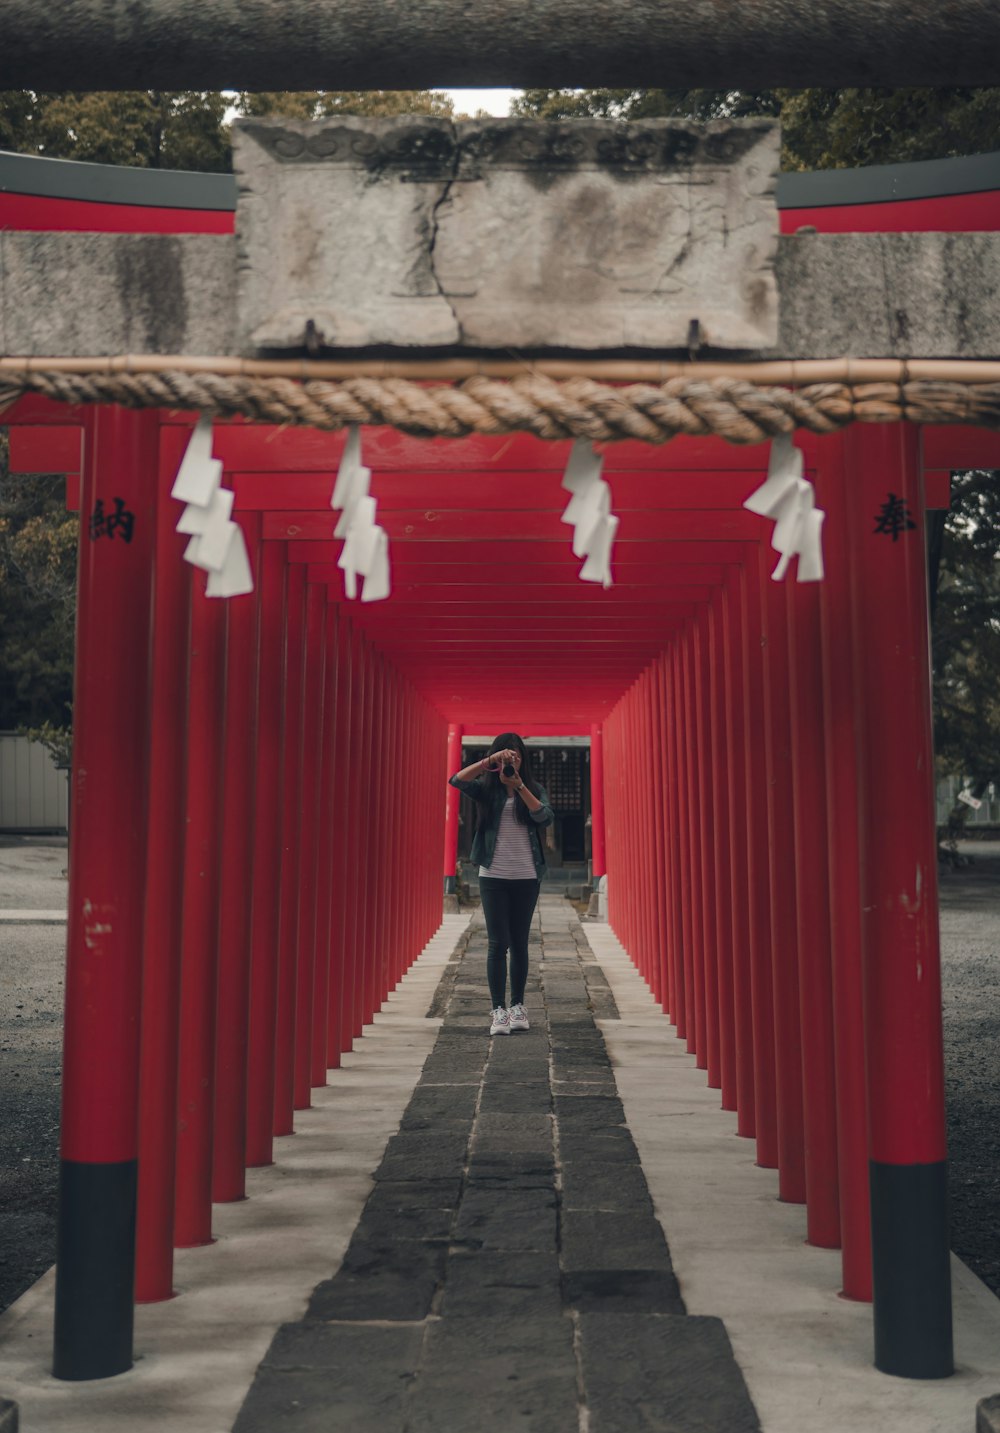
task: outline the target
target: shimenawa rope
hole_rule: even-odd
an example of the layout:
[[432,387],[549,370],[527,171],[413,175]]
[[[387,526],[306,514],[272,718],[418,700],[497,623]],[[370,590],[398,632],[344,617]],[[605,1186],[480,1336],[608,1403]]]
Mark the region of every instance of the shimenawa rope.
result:
[[503,381],[476,375],[451,384],[430,384],[399,377],[349,376],[338,381],[204,372],[73,372],[33,369],[0,372],[0,413],[27,392],[72,404],[108,403],[140,408],[186,409],[274,424],[301,425],[330,430],[351,424],[386,425],[418,437],[527,432],[547,441],[583,437],[597,443],[628,439],[659,445],[678,435],[718,436],[733,444],[755,444],[800,427],[821,435],[852,423],[909,421],[924,424],[971,424],[1000,429],[1000,384],[918,379],[876,382],[819,382],[796,388],[763,386],[735,377],[673,377],[661,383],[608,384],[580,375],[559,381],[530,371]]

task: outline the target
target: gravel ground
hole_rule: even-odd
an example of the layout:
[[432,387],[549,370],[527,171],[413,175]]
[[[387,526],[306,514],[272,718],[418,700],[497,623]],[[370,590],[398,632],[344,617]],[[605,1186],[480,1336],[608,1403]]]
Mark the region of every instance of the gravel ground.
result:
[[[4,1092],[0,1122],[0,1310],[8,1305],[51,1265],[54,1259],[64,966],[65,927],[61,925],[5,925],[0,925],[0,1091]],[[0,909],[64,909],[66,905],[66,840],[0,837]]]
[[975,861],[969,868],[942,871],[940,881],[943,997],[952,1230],[952,1247],[987,1285],[1000,1297],[1000,1084],[996,1063],[1000,1026],[1000,844],[968,842],[960,848]]
[[[953,1248],[994,1291],[1000,1296],[1000,1086],[994,1065],[1000,1026],[1000,846],[969,843],[962,849],[974,856],[974,865],[940,875],[946,1069],[951,1170]],[[0,925],[0,1089],[4,1092],[0,1125],[0,1309],[6,1307],[53,1262],[65,932],[63,926]],[[65,906],[66,842],[0,836],[0,908],[58,909]]]

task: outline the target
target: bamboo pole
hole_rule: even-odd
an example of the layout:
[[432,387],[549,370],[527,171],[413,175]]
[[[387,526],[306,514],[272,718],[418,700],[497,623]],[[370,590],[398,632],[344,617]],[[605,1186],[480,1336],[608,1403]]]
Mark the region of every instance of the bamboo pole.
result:
[[81,374],[152,374],[170,372],[235,377],[341,381],[354,378],[396,379],[452,383],[476,377],[507,379],[530,375],[562,380],[581,378],[614,383],[660,383],[679,378],[691,380],[725,378],[763,385],[800,386],[823,383],[855,384],[884,382],[937,381],[974,384],[1000,382],[1000,361],[937,359],[854,358],[749,362],[679,362],[639,359],[435,359],[257,360],[229,356],[133,355],[102,357],[0,357],[0,376],[39,372]]

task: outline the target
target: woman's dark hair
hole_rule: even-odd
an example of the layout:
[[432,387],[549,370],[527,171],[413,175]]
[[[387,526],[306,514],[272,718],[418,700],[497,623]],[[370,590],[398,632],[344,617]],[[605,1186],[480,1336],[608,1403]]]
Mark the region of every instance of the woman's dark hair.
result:
[[[517,733],[505,732],[496,737],[490,747],[487,756],[506,749],[516,750],[521,757],[520,777],[528,789],[536,798],[540,799],[540,788],[531,771],[529,754],[523,740]],[[499,774],[491,772],[486,774],[483,778],[493,793],[503,789]],[[518,799],[515,803],[515,818],[523,824],[529,824],[529,816],[526,806]]]

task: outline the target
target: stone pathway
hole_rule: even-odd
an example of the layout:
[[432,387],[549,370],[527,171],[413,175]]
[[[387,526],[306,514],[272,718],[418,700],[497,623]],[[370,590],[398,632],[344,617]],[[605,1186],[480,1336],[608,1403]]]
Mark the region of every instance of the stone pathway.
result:
[[500,1426],[514,1433],[709,1433],[752,1433],[760,1427],[721,1320],[687,1315],[622,1107],[605,1043],[594,1019],[616,1019],[614,1000],[570,904],[558,897],[543,897],[533,926],[527,1003],[532,1029],[491,1040],[486,1032],[485,930],[478,916],[446,969],[431,1012],[445,1021],[397,1133],[389,1141],[371,1193],[339,1271],[316,1286],[303,1320],[279,1328],[240,1413],[233,1433],[293,1428],[299,1433],[463,1433]]

